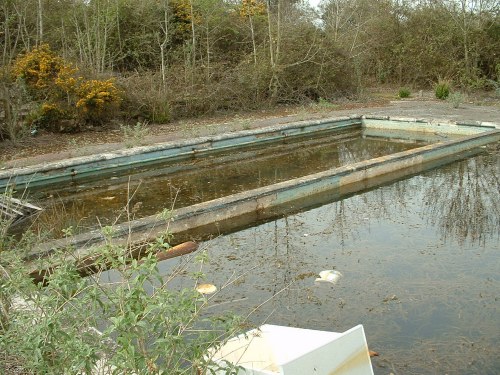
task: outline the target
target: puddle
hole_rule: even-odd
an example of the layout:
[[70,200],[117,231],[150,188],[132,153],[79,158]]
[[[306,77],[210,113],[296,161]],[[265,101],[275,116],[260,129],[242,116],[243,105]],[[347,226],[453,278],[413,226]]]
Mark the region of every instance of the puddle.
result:
[[[249,320],[257,325],[265,323],[331,331],[344,331],[360,323],[364,325],[369,346],[380,354],[372,362],[376,374],[422,374],[467,373],[496,374],[500,365],[498,328],[500,324],[500,278],[498,272],[500,261],[500,156],[497,143],[488,149],[492,151],[332,203],[214,239],[202,244],[210,253],[210,261],[205,268],[206,282],[218,287],[219,291],[211,297],[212,313],[230,310],[245,315],[252,311]],[[335,283],[314,283],[321,270],[336,270],[344,275]],[[159,264],[166,274],[187,259],[176,259]],[[178,277],[176,286],[192,286],[192,281]],[[112,270],[102,276],[107,279],[114,279]],[[229,279],[235,281],[223,288]],[[197,264],[192,271],[198,271]]]

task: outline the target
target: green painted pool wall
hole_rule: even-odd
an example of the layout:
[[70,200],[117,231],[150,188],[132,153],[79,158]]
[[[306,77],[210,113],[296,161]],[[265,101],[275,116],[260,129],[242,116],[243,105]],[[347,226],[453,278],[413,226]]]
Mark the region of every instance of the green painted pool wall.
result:
[[10,185],[20,188],[28,185],[33,187],[50,184],[56,184],[60,182],[84,180],[88,176],[106,176],[114,173],[170,160],[174,161],[205,156],[209,154],[235,149],[241,149],[245,147],[290,140],[302,137],[307,137],[332,133],[342,129],[356,128],[361,126],[374,132],[378,130],[389,132],[402,131],[426,132],[430,135],[423,140],[429,141],[431,137],[437,141],[445,135],[471,135],[500,127],[496,124],[483,122],[467,123],[455,123],[432,120],[378,116],[364,116],[354,115],[349,117],[341,117],[310,121],[305,121],[270,127],[262,129],[242,131],[210,137],[205,137],[175,142],[169,142],[83,157],[73,158],[58,162],[47,163],[20,168],[14,168],[0,171],[0,189],[4,189]]
[[248,146],[263,145],[274,142],[286,141],[303,137],[308,137],[333,133],[343,129],[360,128],[362,119],[358,116],[342,117],[320,121],[307,121],[247,131],[243,131],[210,137],[202,137],[184,141],[170,142],[107,153],[69,159],[62,161],[0,171],[0,189],[4,189],[11,184],[18,188],[28,185],[33,187],[67,181],[76,181],[81,180],[88,176],[104,176],[112,173],[161,162],[173,161],[206,156],[206,155],[232,149],[239,150]]

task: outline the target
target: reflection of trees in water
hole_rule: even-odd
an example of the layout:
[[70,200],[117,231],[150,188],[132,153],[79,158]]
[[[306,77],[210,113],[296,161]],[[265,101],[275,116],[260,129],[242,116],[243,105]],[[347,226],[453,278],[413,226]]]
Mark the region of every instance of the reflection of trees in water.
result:
[[[405,181],[396,181],[387,187],[381,188],[346,199],[339,200],[328,205],[329,214],[325,216],[331,218],[331,231],[336,234],[342,247],[347,240],[358,236],[360,228],[364,228],[368,224],[367,219],[387,217],[407,214],[407,205],[406,201],[412,187]],[[366,160],[391,153],[402,151],[402,145],[383,142],[372,142],[369,147],[362,143],[342,144],[338,146],[339,152],[339,160],[341,165],[348,165],[362,160]]]
[[[331,232],[337,235],[342,245],[349,239],[356,237],[360,229],[369,225],[369,221],[386,218],[403,222],[415,210],[420,210],[430,224],[439,228],[443,240],[455,240],[462,244],[467,240],[484,246],[487,239],[498,235],[500,224],[500,155],[492,151],[491,153],[448,165],[417,177],[401,180],[362,194],[330,204],[324,208],[329,212],[323,217],[331,222]],[[345,146],[339,156],[344,162],[357,158],[362,151]],[[417,205],[413,209],[410,205]]]
[[395,153],[412,148],[407,144],[393,142],[378,141],[372,140],[369,142],[355,142],[338,144],[338,157],[340,162],[339,165],[347,165],[361,161]]
[[499,155],[492,152],[488,155],[482,155],[450,165],[446,169],[446,173],[437,173],[427,180],[424,196],[425,207],[423,212],[431,224],[436,225],[440,228],[443,239],[455,238],[461,244],[469,240],[473,243],[478,243],[484,246],[487,239],[498,235],[500,224],[500,177],[498,171],[498,165],[500,161]]
[[418,193],[418,186],[409,183],[409,180],[402,180],[380,188],[329,204],[328,206],[329,213],[325,216],[331,218],[331,229],[332,233],[336,234],[342,246],[349,240],[358,237],[360,229],[365,229],[372,221],[389,218],[398,218],[398,220],[403,220],[411,213],[408,202],[409,198]]

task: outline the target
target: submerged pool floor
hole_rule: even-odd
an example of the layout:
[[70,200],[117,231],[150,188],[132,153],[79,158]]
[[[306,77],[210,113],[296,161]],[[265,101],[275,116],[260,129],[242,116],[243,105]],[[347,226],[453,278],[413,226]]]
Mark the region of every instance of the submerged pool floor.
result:
[[[265,323],[331,331],[343,331],[361,323],[365,329],[370,348],[381,355],[372,359],[375,374],[497,374],[500,367],[499,347],[500,307],[500,235],[500,156],[497,145],[487,146],[490,152],[451,164],[332,203],[227,235],[223,235],[203,244],[210,254],[210,262],[205,266],[206,281],[220,287],[234,281],[211,298],[209,311],[216,313],[229,310],[246,315],[255,309],[248,319],[256,325]],[[320,270],[336,269],[344,275],[336,285],[327,284],[315,285],[314,281]],[[168,275],[178,267],[186,268],[188,272],[199,271],[199,265],[189,264],[185,258],[160,263],[161,271]],[[187,277],[180,276],[171,282],[171,287],[181,286],[190,287],[193,281]],[[119,277],[113,270],[102,275],[102,281],[116,281]]]
[[124,208],[128,201],[129,214],[135,218],[158,213],[164,208],[179,208],[248,190],[369,159],[411,149],[426,144],[422,141],[407,142],[366,137],[361,130],[338,132],[332,136],[312,139],[291,143],[280,143],[263,147],[246,149],[239,152],[234,151],[182,162],[161,164],[133,170],[94,181],[90,177],[86,180],[29,190],[30,199],[47,208],[37,221],[38,225],[54,229],[54,218],[58,218],[61,223],[56,230],[62,230],[70,225],[83,231],[87,230],[97,223],[97,217],[102,226],[131,219]]

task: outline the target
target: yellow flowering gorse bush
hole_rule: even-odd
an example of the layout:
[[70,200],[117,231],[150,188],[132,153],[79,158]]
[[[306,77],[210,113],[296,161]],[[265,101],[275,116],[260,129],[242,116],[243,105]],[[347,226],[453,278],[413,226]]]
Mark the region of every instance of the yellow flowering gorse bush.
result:
[[60,69],[56,78],[54,82],[56,86],[62,90],[68,95],[74,92],[80,83],[84,80],[83,77],[75,77],[75,76],[79,69],[73,67],[69,65],[64,65]]
[[191,32],[191,24],[192,20],[195,25],[201,24],[202,20],[200,15],[195,11],[192,12],[191,4],[190,0],[174,0],[173,4],[174,16],[175,17],[178,31],[182,33]]
[[45,89],[51,86],[64,65],[63,59],[54,54],[50,49],[48,45],[44,44],[34,49],[28,53],[18,58],[15,62],[13,68],[14,77],[23,79],[30,89]]
[[42,119],[46,122],[56,122],[62,119],[67,116],[65,112],[58,104],[52,103],[43,103],[41,106],[40,111],[40,115]]
[[113,80],[90,80],[78,75],[78,69],[67,63],[53,52],[48,45],[42,45],[20,57],[14,62],[13,72],[14,78],[23,80],[34,99],[44,100],[40,107],[37,123],[42,126],[54,129],[62,129],[56,125],[60,120],[67,119],[82,123],[86,122],[99,123],[105,120],[113,110],[118,107],[121,100],[121,93],[115,86]]
[[110,79],[105,81],[99,80],[88,80],[79,85],[76,91],[80,99],[76,103],[77,108],[87,113],[92,112],[99,115],[103,111],[111,106],[115,106],[119,104],[120,96],[118,89],[114,85],[114,81]]
[[249,17],[261,15],[264,15],[266,12],[266,8],[265,4],[261,1],[257,0],[242,0],[241,6],[240,9],[240,16],[244,18]]

